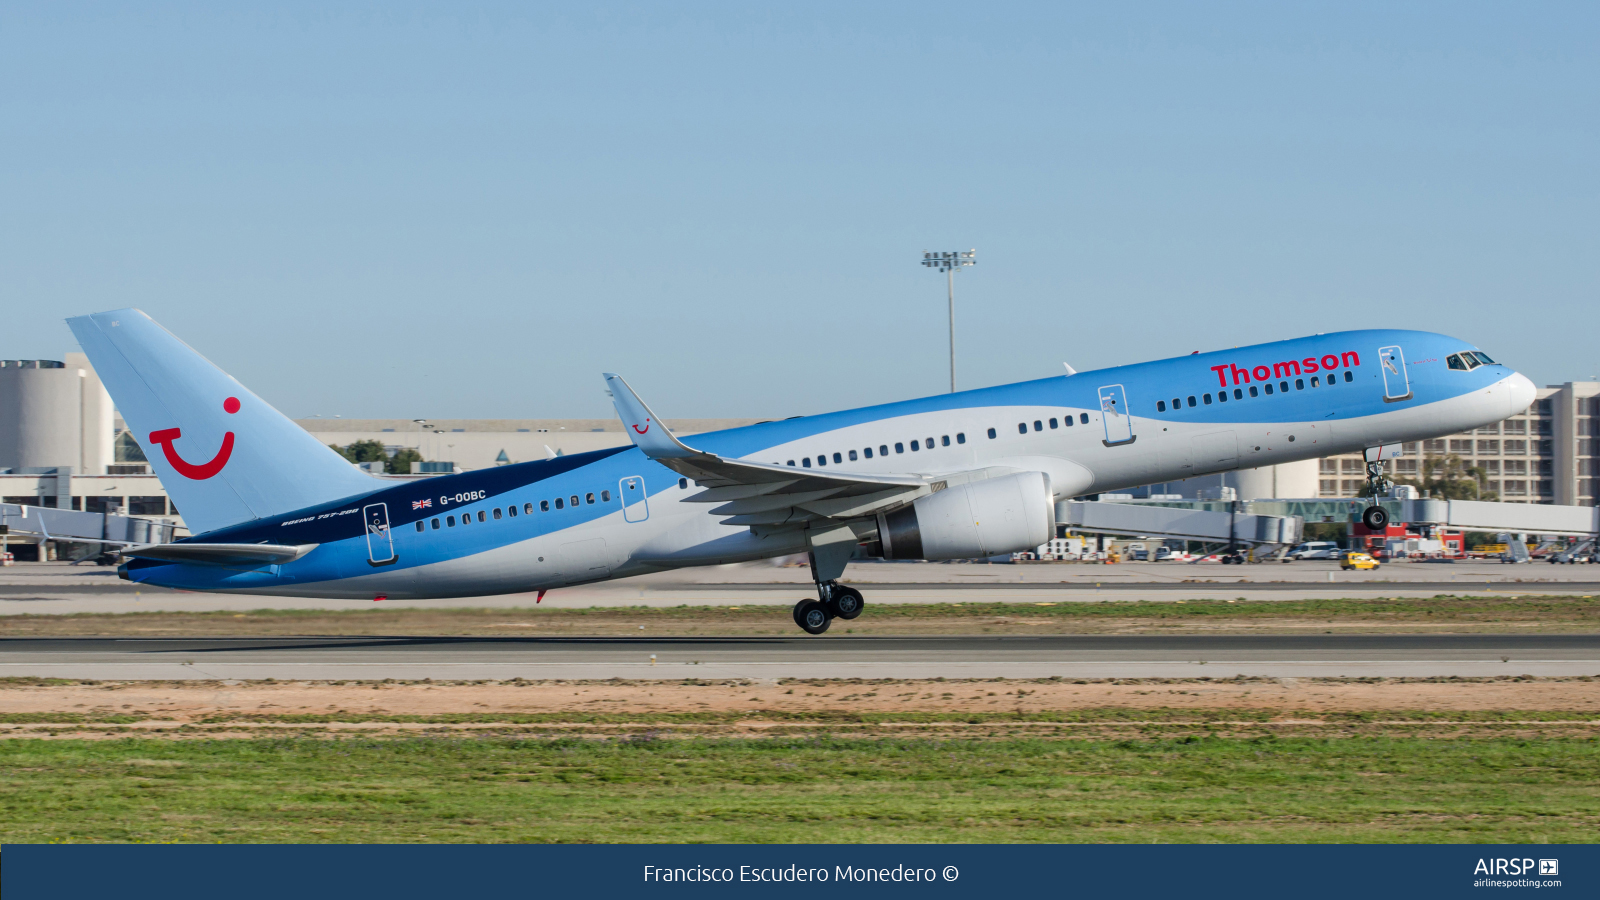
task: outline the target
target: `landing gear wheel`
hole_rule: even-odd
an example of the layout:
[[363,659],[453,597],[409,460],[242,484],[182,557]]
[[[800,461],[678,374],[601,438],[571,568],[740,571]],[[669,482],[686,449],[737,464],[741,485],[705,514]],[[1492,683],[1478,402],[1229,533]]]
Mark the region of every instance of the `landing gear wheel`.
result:
[[1384,508],[1375,505],[1366,508],[1361,515],[1362,524],[1371,531],[1383,531],[1389,523],[1389,514]]
[[803,630],[812,635],[819,635],[827,631],[831,623],[833,617],[823,603],[817,600],[802,600],[795,606],[793,614],[796,624]]
[[828,610],[833,616],[847,620],[852,620],[858,617],[864,609],[864,598],[858,590],[847,586],[836,584],[832,586],[830,599],[827,605]]

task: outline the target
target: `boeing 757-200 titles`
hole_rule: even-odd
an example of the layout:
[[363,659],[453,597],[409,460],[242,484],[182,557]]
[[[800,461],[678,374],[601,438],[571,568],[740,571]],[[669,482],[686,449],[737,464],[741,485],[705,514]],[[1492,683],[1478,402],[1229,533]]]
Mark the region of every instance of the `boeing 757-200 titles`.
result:
[[[884,559],[965,559],[1032,549],[1054,536],[1055,503],[1086,494],[1347,452],[1367,451],[1370,480],[1379,481],[1396,444],[1482,427],[1522,411],[1536,398],[1534,384],[1460,339],[1419,331],[1366,330],[1327,334],[698,434],[690,447],[673,435],[618,374],[604,377],[632,445],[413,481],[381,480],[358,470],[138,310],[125,309],[69,319],[71,327],[194,535],[171,544],[124,546],[123,578],[185,590],[331,598],[424,599],[538,591],[658,571],[808,553],[818,596],[795,606],[795,623],[813,635],[863,612],[863,595],[838,581],[857,548]],[[1369,526],[1384,524],[1381,506],[1365,512]]]

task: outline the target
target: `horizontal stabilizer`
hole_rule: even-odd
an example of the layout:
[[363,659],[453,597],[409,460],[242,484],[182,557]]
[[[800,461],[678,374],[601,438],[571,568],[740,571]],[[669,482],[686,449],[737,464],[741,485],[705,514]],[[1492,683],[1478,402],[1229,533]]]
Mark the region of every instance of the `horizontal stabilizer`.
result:
[[120,555],[178,563],[225,566],[282,564],[297,560],[316,548],[318,544],[291,545],[200,543],[179,542],[173,543],[137,546],[119,551]]

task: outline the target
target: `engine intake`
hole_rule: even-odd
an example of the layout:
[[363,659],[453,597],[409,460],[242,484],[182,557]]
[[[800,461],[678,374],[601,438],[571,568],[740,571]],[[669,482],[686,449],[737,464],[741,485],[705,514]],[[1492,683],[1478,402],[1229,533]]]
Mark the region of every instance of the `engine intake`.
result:
[[1030,550],[1050,541],[1054,531],[1054,507],[1048,478],[1043,472],[1026,472],[959,485],[921,498],[905,508],[877,516],[879,541],[884,559],[969,559]]

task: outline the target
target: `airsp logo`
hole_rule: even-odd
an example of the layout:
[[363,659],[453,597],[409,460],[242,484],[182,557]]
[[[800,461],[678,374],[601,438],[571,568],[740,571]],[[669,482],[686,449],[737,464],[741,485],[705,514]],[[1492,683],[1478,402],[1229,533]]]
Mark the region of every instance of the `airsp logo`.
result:
[[1559,875],[1559,864],[1557,859],[1542,859],[1538,861],[1539,874],[1542,876],[1555,876]]
[[[1492,858],[1488,859],[1480,858],[1474,871],[1475,875],[1509,875],[1518,876],[1533,872],[1535,860],[1528,858]],[[1558,859],[1540,859],[1538,863],[1539,875],[1558,875]]]

